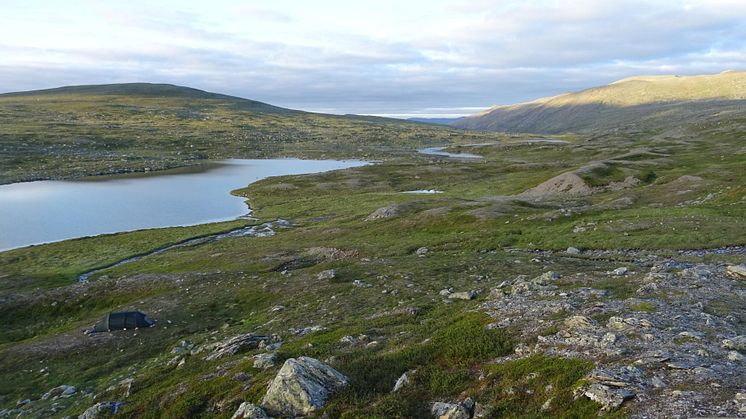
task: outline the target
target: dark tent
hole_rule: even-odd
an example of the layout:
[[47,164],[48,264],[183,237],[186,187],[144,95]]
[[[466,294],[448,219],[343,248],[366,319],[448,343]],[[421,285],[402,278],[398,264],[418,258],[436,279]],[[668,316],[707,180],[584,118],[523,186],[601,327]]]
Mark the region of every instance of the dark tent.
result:
[[120,330],[142,328],[154,326],[154,321],[148,318],[144,313],[137,311],[131,311],[129,312],[113,312],[104,317],[93,329],[94,332],[102,332],[116,330]]

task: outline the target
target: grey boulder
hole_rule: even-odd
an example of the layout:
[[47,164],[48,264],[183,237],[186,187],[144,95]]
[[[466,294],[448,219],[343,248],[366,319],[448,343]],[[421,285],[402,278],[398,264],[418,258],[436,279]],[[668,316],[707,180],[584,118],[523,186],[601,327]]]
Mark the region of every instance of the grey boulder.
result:
[[331,395],[347,387],[349,383],[347,377],[333,368],[315,359],[307,357],[291,358],[286,361],[270,385],[262,403],[263,407],[272,414],[291,416],[303,416],[315,412],[324,406]]

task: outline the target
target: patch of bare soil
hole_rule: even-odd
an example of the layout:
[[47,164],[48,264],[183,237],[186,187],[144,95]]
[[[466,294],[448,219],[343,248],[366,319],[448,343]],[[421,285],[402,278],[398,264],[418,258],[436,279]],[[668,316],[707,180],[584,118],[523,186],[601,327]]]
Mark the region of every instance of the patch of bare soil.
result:
[[547,196],[559,194],[580,196],[584,196],[592,194],[593,190],[581,177],[574,173],[568,172],[554,177],[518,195],[524,197],[534,197],[539,198]]

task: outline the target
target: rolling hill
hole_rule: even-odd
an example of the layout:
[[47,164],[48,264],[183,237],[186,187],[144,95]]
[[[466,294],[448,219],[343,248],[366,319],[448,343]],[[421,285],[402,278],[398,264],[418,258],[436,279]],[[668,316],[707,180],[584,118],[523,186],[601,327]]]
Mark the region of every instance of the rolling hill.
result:
[[450,127],[368,116],[320,114],[287,109],[256,101],[176,85],[141,83],[73,86],[0,95],[0,183],[55,178],[70,178],[89,175],[163,169],[194,164],[206,159],[275,157],[280,156],[305,157],[339,157],[378,158],[398,152],[411,152],[417,147],[446,144],[458,138],[468,143],[492,139],[496,134],[464,133]]
[[495,106],[486,111],[452,122],[452,126],[469,129],[515,132],[549,133],[595,131],[613,129],[633,130],[673,125],[692,118],[703,118],[719,112],[746,113],[746,72],[727,71],[719,74],[691,76],[644,76],[627,78],[604,86],[596,87],[578,92],[543,98],[530,102],[504,106]]

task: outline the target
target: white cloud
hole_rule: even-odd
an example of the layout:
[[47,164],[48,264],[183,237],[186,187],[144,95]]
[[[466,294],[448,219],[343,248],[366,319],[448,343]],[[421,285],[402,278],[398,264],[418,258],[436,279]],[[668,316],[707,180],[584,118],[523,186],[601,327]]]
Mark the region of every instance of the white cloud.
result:
[[159,1],[98,2],[81,0],[64,2],[31,0],[4,5],[0,20],[0,92],[71,84],[135,81],[173,82],[251,98],[283,106],[311,109],[335,109],[339,113],[420,114],[427,108],[448,108],[433,113],[453,114],[455,108],[487,106],[494,103],[509,103],[586,87],[641,73],[699,73],[746,67],[746,2],[739,0],[564,0],[504,1],[476,0],[424,1],[362,0],[357,2],[282,0],[263,2],[215,0],[209,2]]

